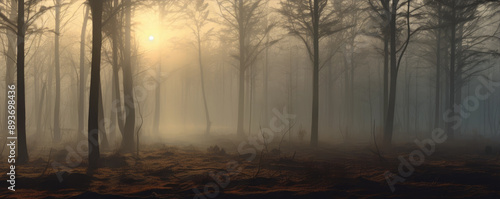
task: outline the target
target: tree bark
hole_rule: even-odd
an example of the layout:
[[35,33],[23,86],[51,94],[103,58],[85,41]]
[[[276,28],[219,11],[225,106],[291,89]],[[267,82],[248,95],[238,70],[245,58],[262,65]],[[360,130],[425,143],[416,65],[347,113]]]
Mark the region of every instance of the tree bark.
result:
[[[455,73],[456,51],[456,29],[457,23],[455,18],[456,16],[456,10],[455,6],[456,4],[457,3],[453,2],[452,13],[453,20],[450,29],[451,27],[450,34],[451,32],[450,41],[450,52],[449,81],[449,96],[448,101],[449,99],[448,106],[449,110],[454,110],[455,98],[455,78],[456,80]],[[454,137],[454,131],[450,122],[446,123],[447,134],[449,139],[453,139]]]
[[86,82],[85,67],[85,50],[86,36],[86,32],[87,24],[89,16],[89,12],[90,8],[88,7],[87,7],[85,12],[84,19],[81,32],[80,49],[80,59],[79,90],[79,102],[78,109],[79,115],[78,113],[79,118],[78,127],[78,135],[79,139],[83,138],[84,132],[84,103]]
[[135,132],[135,102],[133,90],[133,80],[131,66],[131,0],[124,0],[125,8],[125,39],[124,58],[125,58],[122,69],[123,73],[124,102],[125,107],[126,111],[126,118],[124,131],[122,139],[121,148],[121,152],[133,152],[135,148],[134,136]]
[[205,87],[204,76],[203,66],[202,57],[201,42],[200,33],[201,35],[199,28],[198,29],[197,36],[198,48],[199,66],[200,70],[201,86],[204,104],[206,121],[206,126],[205,133],[207,136],[210,132],[211,123],[210,119],[209,114],[207,103]]
[[[5,77],[6,85],[12,85],[16,82],[14,81],[15,69],[15,63],[16,51],[15,53],[16,47],[16,34],[12,31],[8,30],[6,34],[7,34],[7,38],[8,42],[6,57],[5,56],[6,64],[6,75]],[[16,19],[17,6],[16,1],[17,0],[12,0],[11,2],[9,19],[13,21]],[[7,126],[7,119],[8,113],[9,112],[5,111],[5,117],[0,124],[2,124],[2,126]],[[7,107],[8,97],[7,93],[5,96],[5,107]]]
[[386,145],[391,145],[393,132],[394,117],[396,100],[397,76],[397,62],[396,64],[397,59],[396,36],[396,25],[397,9],[399,0],[392,0],[391,12],[390,23],[389,22],[390,28],[390,48],[391,52],[390,61],[390,81],[389,96],[387,118],[385,122],[384,132],[384,141]]
[[[238,29],[239,35],[239,60],[240,64],[239,69],[239,79],[238,112],[237,134],[240,136],[244,136],[244,131],[243,127],[244,123],[244,91],[245,81],[244,83],[245,77],[246,64],[245,49],[245,45],[246,33],[244,27],[244,22],[245,16],[242,14],[240,14],[238,19],[239,31]],[[238,9],[240,9],[240,13],[242,13],[243,8],[243,0],[239,0],[238,2],[239,4]]]
[[389,16],[390,18],[390,11],[388,6],[389,2],[388,0],[382,0],[385,6],[384,7],[385,16],[384,21],[388,23],[384,25],[383,31],[384,53],[384,59],[383,80],[383,118],[382,118],[384,126],[387,118],[388,105],[389,95],[389,58],[390,54],[389,49],[390,31],[390,27],[389,25],[390,21]]
[[99,132],[100,136],[102,139],[101,143],[103,149],[107,149],[109,148],[109,144],[107,136],[107,132],[105,128],[106,127],[105,122],[106,121],[105,118],[103,106],[102,84],[101,87],[99,91],[99,102],[98,106],[99,122]]
[[54,142],[57,143],[61,140],[60,123],[60,67],[60,61],[59,50],[60,44],[59,46],[60,40],[60,22],[61,0],[56,0],[55,11],[55,44],[54,48],[55,50],[54,54],[55,70],[56,93],[55,97],[54,118],[53,125],[54,135],[53,133],[54,138]]
[[[119,67],[118,58],[119,44],[121,36],[120,34],[121,30],[120,26],[118,23],[117,16],[114,16],[112,23],[113,26],[111,34],[112,44],[112,53],[113,69],[112,82],[113,86],[112,105],[113,106],[111,120],[114,124],[117,120],[118,129],[123,137],[124,131],[124,119],[122,106],[122,102],[120,90],[119,71],[120,65]],[[118,9],[118,0],[114,0],[114,9]]]
[[313,84],[312,107],[312,111],[311,136],[310,145],[314,147],[318,146],[318,141],[319,109],[319,0],[314,0],[313,11],[313,43],[314,49],[313,72]]
[[[437,30],[436,43],[436,76],[435,83],[436,87],[435,92],[435,100],[434,121],[434,128],[436,128],[439,126],[439,122],[440,116],[439,118],[440,112],[440,94],[441,96],[440,90],[441,84],[440,86],[441,70],[440,66],[441,64],[441,34],[442,30],[441,25],[441,17],[439,17],[438,25],[439,27]],[[438,9],[438,16],[440,13],[440,6]]]
[[26,28],[24,18],[24,1],[18,1],[18,6],[17,33],[18,37],[17,42],[17,89],[17,118],[18,144],[18,157],[16,161],[17,164],[22,164],[27,163],[29,159],[26,141],[27,140],[26,133],[26,115],[25,92],[25,80],[24,75],[25,53],[25,34]]
[[99,0],[89,0],[92,12],[92,23],[93,27],[92,34],[93,37],[92,42],[92,52],[91,75],[89,105],[88,128],[88,147],[89,169],[96,169],[99,165],[98,163],[100,158],[99,145],[99,115],[98,110],[99,104],[100,82],[100,62],[101,58],[102,36],[102,13],[103,1]]

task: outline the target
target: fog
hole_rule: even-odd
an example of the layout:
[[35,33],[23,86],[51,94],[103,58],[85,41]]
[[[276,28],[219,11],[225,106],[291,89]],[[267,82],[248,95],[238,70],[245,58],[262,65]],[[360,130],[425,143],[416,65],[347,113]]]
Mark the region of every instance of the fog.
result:
[[[20,163],[40,158],[47,162],[55,161],[50,154],[84,144],[88,152],[82,153],[82,161],[94,166],[92,157],[103,158],[110,154],[136,154],[138,159],[157,147],[191,147],[202,151],[215,146],[240,156],[249,153],[241,147],[252,140],[266,148],[257,147],[253,154],[261,158],[273,148],[295,158],[296,148],[304,147],[303,154],[315,154],[319,148],[343,147],[368,148],[380,158],[395,151],[390,146],[414,145],[415,140],[434,139],[439,131],[452,146],[477,140],[479,148],[497,147],[500,136],[499,82],[500,78],[500,19],[498,1],[453,1],[325,0],[305,1],[283,0],[194,0],[110,0],[102,1],[64,0],[24,1],[24,26],[18,26],[18,0],[0,1],[2,55],[0,59],[0,89],[2,93],[0,111],[1,127],[6,130],[10,125],[9,110],[15,109]],[[19,85],[19,67],[24,68],[24,85]],[[18,91],[12,99],[9,85],[16,85]],[[19,47],[24,49],[24,62],[19,62]],[[17,100],[15,107],[10,107],[9,100]],[[8,156],[8,148],[1,155]]]

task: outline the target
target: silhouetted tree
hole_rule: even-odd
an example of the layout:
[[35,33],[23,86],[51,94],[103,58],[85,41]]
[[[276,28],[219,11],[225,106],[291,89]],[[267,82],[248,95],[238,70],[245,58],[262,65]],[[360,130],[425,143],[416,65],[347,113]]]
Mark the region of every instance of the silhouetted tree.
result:
[[235,32],[236,34],[238,45],[238,53],[232,56],[239,61],[239,83],[238,106],[238,115],[237,132],[240,136],[244,135],[244,101],[245,73],[250,66],[254,63],[257,57],[263,50],[276,43],[276,41],[268,42],[263,41],[270,32],[274,26],[274,23],[263,27],[262,23],[266,18],[267,13],[263,9],[266,1],[260,0],[217,0],[221,16],[224,21],[224,25],[231,30],[228,32]]
[[82,28],[81,32],[80,43],[80,55],[79,70],[80,68],[79,75],[79,92],[78,115],[79,118],[78,123],[78,137],[81,138],[83,137],[84,127],[84,104],[86,75],[85,74],[85,52],[86,34],[87,26],[89,15],[90,8],[86,5]]
[[60,124],[60,98],[61,94],[60,83],[61,79],[60,70],[60,54],[59,50],[60,44],[60,37],[61,31],[60,33],[61,23],[61,0],[55,0],[55,23],[54,54],[55,74],[56,92],[55,101],[53,127],[54,133],[53,131],[54,140],[57,144],[61,139]]
[[339,21],[335,17],[335,11],[329,4],[329,0],[311,0],[307,1],[299,0],[283,0],[280,2],[281,6],[279,11],[286,19],[284,26],[289,32],[292,35],[299,38],[304,44],[308,53],[309,57],[313,64],[312,104],[311,137],[311,146],[317,146],[318,142],[319,110],[319,83],[320,61],[320,48],[319,43],[321,39],[331,35],[343,29],[342,27],[338,27]]
[[25,40],[26,26],[24,18],[24,1],[18,0],[18,6],[17,29],[17,80],[17,118],[18,144],[18,155],[16,163],[20,164],[28,162],[29,159],[26,141],[26,122],[25,81],[24,77],[25,47]]
[[88,127],[88,140],[89,166],[88,164],[89,169],[94,169],[98,167],[98,163],[100,158],[99,145],[99,110],[98,112],[99,104],[100,82],[100,63],[101,57],[102,35],[102,17],[103,1],[99,0],[89,0],[89,3],[92,15],[92,53],[91,74],[90,89],[89,104]]
[[200,73],[200,77],[202,92],[203,100],[205,111],[206,125],[205,134],[209,135],[210,131],[211,123],[209,113],[205,88],[204,73],[202,57],[202,42],[207,39],[210,35],[213,28],[209,29],[210,30],[205,30],[205,28],[208,23],[209,10],[206,8],[210,5],[203,0],[196,0],[189,3],[186,11],[187,19],[190,23],[189,27],[192,31],[196,39],[196,47],[198,51],[198,58]]
[[123,77],[124,101],[126,119],[125,120],[123,136],[122,137],[121,150],[125,152],[133,152],[135,148],[134,136],[135,134],[135,102],[133,90],[133,81],[131,65],[131,5],[132,7],[131,0],[123,0],[124,7],[125,11],[125,25],[124,50],[123,54],[124,58],[124,61],[122,65]]
[[[4,28],[17,34],[17,108],[17,117],[16,119],[18,143],[18,156],[16,160],[16,164],[22,164],[28,162],[29,159],[26,141],[26,117],[25,84],[25,39],[27,31],[36,32],[40,30],[40,28],[28,29],[41,15],[51,8],[51,7],[40,6],[39,10],[37,6],[41,1],[33,0],[28,1],[17,1],[17,24],[12,18],[14,15],[14,2],[11,2],[10,18],[8,17],[0,11],[0,22]],[[27,13],[28,18],[24,15]]]

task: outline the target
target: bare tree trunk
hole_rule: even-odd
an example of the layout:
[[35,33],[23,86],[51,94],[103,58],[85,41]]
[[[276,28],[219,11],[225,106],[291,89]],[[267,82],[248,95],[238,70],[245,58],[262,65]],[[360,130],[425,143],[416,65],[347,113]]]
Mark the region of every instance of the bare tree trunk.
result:
[[93,28],[92,32],[93,37],[92,42],[92,52],[91,75],[89,105],[88,128],[88,147],[89,169],[96,169],[99,165],[98,163],[100,158],[99,143],[99,115],[98,111],[99,105],[100,81],[100,63],[101,57],[102,35],[102,13],[103,1],[99,0],[89,0],[92,13],[92,20]]
[[344,105],[343,109],[344,113],[345,136],[346,141],[348,139],[349,131],[349,123],[348,119],[350,118],[349,115],[350,113],[348,108],[350,107],[350,101],[349,96],[350,98],[349,91],[349,65],[347,55],[347,44],[346,42],[343,46],[344,74]]
[[198,28],[197,36],[198,48],[199,66],[200,70],[201,86],[204,104],[206,120],[206,126],[205,133],[207,136],[210,132],[211,123],[210,119],[209,114],[207,103],[205,88],[204,76],[203,67],[202,57],[201,44],[200,32]]
[[89,12],[90,8],[88,7],[87,7],[85,12],[84,19],[82,27],[80,45],[80,70],[79,79],[80,83],[79,88],[79,97],[78,114],[79,118],[78,127],[78,139],[83,138],[84,128],[84,103],[86,82],[85,67],[85,50],[86,32],[87,24],[89,16]]
[[[16,43],[16,34],[12,31],[8,30],[7,33],[7,37],[8,43],[6,57],[5,56],[6,62],[6,74],[5,79],[6,85],[12,85],[16,82],[14,81],[15,67],[15,59],[16,53],[15,55]],[[16,18],[17,7],[16,0],[12,0],[11,2],[10,9],[10,17],[9,15],[10,20],[14,21]],[[9,112],[5,111],[5,117],[0,124],[2,124],[2,126],[8,126],[6,125],[7,119],[8,113]],[[6,93],[5,98],[5,105],[7,105],[8,100],[8,96]]]
[[[434,128],[436,128],[439,126],[440,112],[440,94],[441,96],[440,90],[441,84],[440,86],[441,70],[441,35],[442,29],[443,28],[439,27],[437,31],[436,42],[436,76],[435,83],[436,87],[435,92],[435,100],[434,121]],[[442,22],[441,21],[441,17],[439,17],[439,18],[438,26],[441,26]],[[438,9],[438,13],[440,13],[440,6]]]
[[161,59],[157,68],[155,94],[155,108],[153,128],[153,132],[155,133],[159,133],[159,124],[161,109],[161,102],[160,104],[161,98],[161,80],[160,82],[161,76]]
[[313,43],[314,49],[313,72],[313,86],[312,105],[311,136],[310,145],[314,147],[318,146],[318,136],[319,114],[319,0],[314,0],[313,13]]
[[406,86],[405,84],[406,100],[406,133],[409,134],[410,132],[410,88],[411,78],[411,74],[408,74],[408,62],[406,59],[405,76],[405,80]]
[[387,117],[384,129],[385,133],[384,134],[384,141],[386,145],[390,145],[392,141],[394,119],[396,99],[397,70],[397,62],[396,64],[397,59],[396,36],[396,14],[399,0],[393,0],[392,3],[391,10],[390,29],[390,45],[391,53],[390,66],[391,64],[390,73],[390,80],[389,97]]
[[[449,96],[448,101],[449,99],[448,106],[449,110],[455,110],[453,109],[455,102],[455,78],[456,80],[455,73],[456,51],[456,19],[452,19],[451,31],[450,44],[450,52],[449,81]],[[454,131],[450,122],[446,123],[447,134],[449,139],[453,139],[454,137]],[[456,7],[455,9],[456,2],[453,2],[452,12],[452,16],[455,17],[456,15]]]
[[124,131],[122,139],[121,148],[122,152],[133,152],[135,148],[134,136],[135,132],[135,102],[133,90],[133,80],[131,66],[131,0],[124,0],[125,8],[125,41],[124,58],[125,58],[122,69],[123,73],[124,102],[126,109],[126,118]]
[[24,1],[18,1],[18,8],[17,33],[18,37],[17,42],[17,90],[18,88],[17,96],[17,120],[18,142],[18,157],[16,163],[21,164],[27,163],[29,159],[26,141],[26,115],[25,92],[25,80],[24,75],[25,53],[25,34],[26,28],[24,18]]
[[389,97],[389,53],[390,55],[389,48],[389,42],[390,38],[389,31],[390,33],[390,28],[387,24],[387,26],[384,30],[384,59],[383,80],[383,116],[382,120],[384,125],[387,118],[388,103]]
[[[117,122],[118,129],[123,137],[124,129],[124,119],[122,105],[121,95],[120,91],[119,70],[120,67],[118,63],[118,59],[119,44],[121,36],[120,31],[121,33],[121,27],[118,23],[117,16],[114,16],[113,20],[111,25],[113,26],[111,34],[112,46],[112,60],[113,64],[112,85],[113,90],[112,101],[112,110],[111,120],[113,125]],[[114,9],[118,9],[118,0],[114,0]]]
[[[264,122],[267,122],[269,117],[268,112],[269,114],[268,101],[268,91],[269,73],[269,57],[268,59],[269,54],[269,50],[267,47],[265,50],[265,60],[264,79],[263,97],[264,99],[264,112],[263,110],[264,116]],[[269,35],[267,35],[266,38],[266,46],[270,45],[269,44]]]
[[[153,125],[153,132],[155,133],[159,133],[159,125],[161,110],[161,83],[161,70],[162,62],[161,55],[157,56],[159,57],[156,77],[155,97],[155,109]],[[163,23],[164,13],[160,12],[159,17],[159,21]],[[164,9],[163,8],[160,4],[160,10]],[[160,29],[160,34],[164,34],[161,31]]]
[[54,49],[55,49],[54,55],[55,61],[54,59],[55,65],[55,75],[56,89],[55,87],[56,93],[55,99],[54,116],[54,124],[53,128],[54,132],[53,139],[55,143],[57,143],[61,140],[60,123],[60,61],[59,50],[60,44],[59,46],[60,40],[60,18],[61,4],[60,0],[56,0],[55,11],[55,45]]
[[99,91],[99,102],[98,106],[99,122],[99,132],[100,136],[102,139],[101,143],[103,149],[107,149],[109,148],[109,144],[105,127],[106,127],[105,123],[105,119],[103,105],[102,84],[101,87]]
[[[239,77],[239,84],[238,111],[238,117],[237,132],[239,136],[243,136],[244,134],[243,126],[244,108],[244,96],[245,74],[244,76],[245,72],[240,66]],[[245,64],[241,61],[240,60],[240,65],[243,64]]]
[[[239,136],[243,136],[244,134],[244,98],[245,75],[246,66],[245,47],[246,31],[244,30],[244,26],[243,21],[245,16],[241,15],[240,15],[238,19],[239,21],[238,26],[239,24],[239,56],[240,54],[239,59],[240,63],[239,68],[239,92],[238,99],[239,97],[238,104],[238,115],[237,132]],[[243,0],[239,0],[238,2],[239,4],[238,8],[243,10]]]

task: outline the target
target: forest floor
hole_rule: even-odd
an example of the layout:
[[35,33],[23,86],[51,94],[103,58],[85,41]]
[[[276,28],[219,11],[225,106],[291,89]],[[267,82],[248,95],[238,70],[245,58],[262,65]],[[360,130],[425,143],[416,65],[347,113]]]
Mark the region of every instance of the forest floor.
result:
[[[226,142],[219,142],[218,147],[213,147],[186,145],[152,144],[142,147],[139,159],[133,154],[118,154],[112,151],[102,152],[103,166],[91,174],[87,173],[85,161],[72,165],[65,164],[66,158],[76,163],[79,157],[70,157],[65,150],[52,150],[49,162],[60,163],[68,168],[59,166],[63,171],[56,174],[54,164],[48,165],[48,156],[32,157],[30,163],[16,167],[16,192],[9,191],[7,182],[8,162],[3,160],[0,165],[4,172],[0,185],[0,198],[196,198],[430,198],[500,198],[500,160],[498,155],[499,147],[492,146],[493,153],[486,154],[484,143],[444,143],[435,145],[435,152],[424,158],[419,166],[412,166],[413,170],[406,167],[399,173],[398,168],[402,164],[399,155],[407,161],[409,154],[420,148],[414,143],[401,144],[388,148],[381,149],[379,157],[376,147],[359,144],[348,144],[311,148],[304,145],[282,146],[279,151],[275,145],[264,146],[263,151],[256,151],[255,156],[246,155],[242,156],[237,153],[237,145]],[[396,183],[392,192],[384,175],[387,171],[398,175],[405,181]],[[420,159],[414,159],[413,163],[418,163]],[[252,149],[246,146],[241,149]]]

